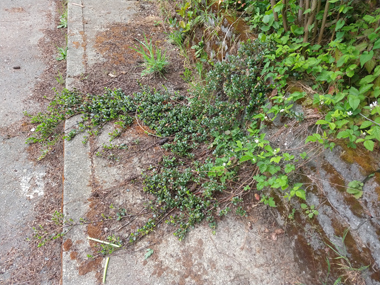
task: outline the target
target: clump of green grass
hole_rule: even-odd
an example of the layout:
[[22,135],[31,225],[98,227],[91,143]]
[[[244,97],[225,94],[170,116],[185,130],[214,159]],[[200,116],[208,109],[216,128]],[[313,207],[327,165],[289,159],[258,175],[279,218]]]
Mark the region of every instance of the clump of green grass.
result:
[[151,39],[149,42],[144,34],[144,42],[137,40],[140,44],[139,46],[131,49],[139,53],[143,56],[144,61],[143,66],[145,66],[145,70],[142,71],[141,76],[144,76],[150,74],[157,74],[161,75],[165,72],[165,68],[169,65],[169,63],[166,57],[166,53],[164,52],[156,46],[153,46]]

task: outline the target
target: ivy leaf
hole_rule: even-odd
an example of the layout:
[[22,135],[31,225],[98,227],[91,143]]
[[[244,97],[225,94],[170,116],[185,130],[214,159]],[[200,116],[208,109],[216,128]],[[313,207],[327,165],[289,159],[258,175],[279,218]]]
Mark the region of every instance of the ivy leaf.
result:
[[361,102],[359,98],[355,96],[351,95],[349,95],[348,98],[349,103],[350,107],[354,110],[356,110],[360,103]]
[[372,50],[370,51],[371,52],[365,51],[361,54],[360,59],[361,66],[362,68],[364,64],[373,58],[374,52]]
[[337,22],[335,30],[336,31],[340,30],[343,26],[344,26],[345,22],[343,19],[341,19]]
[[369,151],[373,151],[374,146],[374,142],[371,140],[366,140],[363,144],[365,148],[369,150]]

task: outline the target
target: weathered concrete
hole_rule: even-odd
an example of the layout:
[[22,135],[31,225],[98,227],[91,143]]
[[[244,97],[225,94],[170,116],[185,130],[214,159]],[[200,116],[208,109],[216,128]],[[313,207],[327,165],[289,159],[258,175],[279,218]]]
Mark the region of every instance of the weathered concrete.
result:
[[[33,218],[33,207],[44,192],[44,182],[45,168],[39,165],[35,165],[27,159],[27,146],[25,142],[28,132],[21,132],[19,123],[23,116],[23,111],[35,111],[37,106],[29,106],[24,102],[31,94],[34,86],[38,81],[40,76],[46,67],[41,56],[38,46],[38,41],[44,36],[43,30],[51,27],[54,23],[51,16],[55,13],[55,2],[47,0],[1,0],[0,5],[0,99],[1,103],[0,112],[0,255],[0,283],[5,285],[9,282],[12,275],[17,275],[19,267],[18,260],[21,256],[27,256],[29,247],[25,240],[31,229],[26,226]],[[8,254],[12,248],[18,250],[17,257]],[[12,259],[12,265],[8,268],[3,267]],[[13,69],[18,65],[19,69]],[[8,136],[11,131],[13,135]]]

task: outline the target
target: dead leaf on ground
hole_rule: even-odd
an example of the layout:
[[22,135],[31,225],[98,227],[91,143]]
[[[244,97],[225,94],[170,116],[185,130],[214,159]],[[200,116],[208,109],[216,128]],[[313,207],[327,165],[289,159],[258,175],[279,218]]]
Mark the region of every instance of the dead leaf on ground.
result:
[[284,230],[282,229],[276,229],[274,233],[277,235],[283,234],[284,232]]

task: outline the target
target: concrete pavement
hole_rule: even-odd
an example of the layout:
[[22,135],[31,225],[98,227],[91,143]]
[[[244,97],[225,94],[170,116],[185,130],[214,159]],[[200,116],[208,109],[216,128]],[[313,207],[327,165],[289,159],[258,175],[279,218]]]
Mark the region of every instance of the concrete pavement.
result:
[[[36,164],[28,158],[27,146],[25,142],[30,129],[26,129],[21,126],[24,111],[35,112],[38,108],[38,104],[30,105],[25,102],[31,98],[34,86],[38,83],[43,72],[47,67],[38,45],[39,40],[43,38],[45,29],[54,28],[54,19],[56,8],[56,2],[47,0],[1,0],[0,6],[0,141],[0,284],[17,284],[17,280],[21,280],[25,276],[20,276],[22,269],[29,269],[29,264],[25,264],[30,253],[30,248],[25,239],[32,233],[29,224],[34,218],[34,208],[43,196],[45,191],[45,180],[46,168],[41,164]],[[47,261],[41,260],[39,264],[43,264]]]

